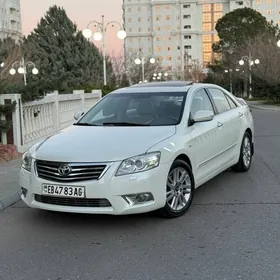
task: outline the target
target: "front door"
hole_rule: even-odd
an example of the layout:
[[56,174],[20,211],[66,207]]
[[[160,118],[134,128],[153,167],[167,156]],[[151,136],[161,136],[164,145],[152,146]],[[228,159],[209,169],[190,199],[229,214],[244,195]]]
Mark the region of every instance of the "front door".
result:
[[[193,161],[192,164],[194,174],[196,179],[196,183],[198,183],[211,174],[217,169],[217,165],[215,156],[219,152],[218,141],[219,137],[218,132],[218,122],[215,116],[212,121],[203,122],[194,124],[188,128],[187,133],[190,137],[190,141],[186,144],[190,146],[188,148],[191,152]],[[196,112],[202,110],[210,110],[214,113],[214,109],[209,97],[205,89],[198,89],[194,94],[193,98],[191,102],[190,112],[192,118],[194,117]]]

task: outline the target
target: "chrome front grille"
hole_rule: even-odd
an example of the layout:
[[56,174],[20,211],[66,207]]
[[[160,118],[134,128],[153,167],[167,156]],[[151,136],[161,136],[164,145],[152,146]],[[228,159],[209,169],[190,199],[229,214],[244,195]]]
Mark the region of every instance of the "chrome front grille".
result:
[[60,197],[44,196],[36,194],[35,195],[35,200],[40,203],[56,205],[62,206],[83,207],[97,207],[95,208],[102,207],[111,207],[111,203],[106,199],[99,199],[79,198],[74,198]]
[[74,163],[54,162],[48,161],[36,160],[36,163],[35,163],[37,175],[40,178],[56,182],[77,182],[89,180],[98,180],[106,169],[106,164],[80,163]]

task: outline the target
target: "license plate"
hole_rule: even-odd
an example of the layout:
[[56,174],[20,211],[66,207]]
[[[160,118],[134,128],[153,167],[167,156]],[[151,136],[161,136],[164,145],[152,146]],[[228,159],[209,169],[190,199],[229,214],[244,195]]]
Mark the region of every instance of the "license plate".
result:
[[47,184],[43,184],[42,190],[42,194],[45,195],[55,196],[68,197],[85,197],[85,187],[71,186],[52,185]]

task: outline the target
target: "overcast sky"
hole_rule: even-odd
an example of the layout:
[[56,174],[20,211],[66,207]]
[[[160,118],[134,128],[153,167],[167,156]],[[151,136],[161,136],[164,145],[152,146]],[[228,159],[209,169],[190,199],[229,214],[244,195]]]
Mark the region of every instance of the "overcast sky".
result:
[[[55,5],[63,7],[66,11],[71,20],[77,23],[79,29],[84,29],[89,22],[93,20],[100,21],[103,13],[105,17],[105,22],[114,21],[122,22],[122,0],[78,0],[21,0],[22,19],[23,33],[26,35],[35,27],[42,16],[43,16],[50,6]],[[116,33],[118,31],[111,28],[108,32],[106,36],[107,47],[107,51],[111,54],[118,56],[120,51],[122,48],[122,42],[117,38]]]

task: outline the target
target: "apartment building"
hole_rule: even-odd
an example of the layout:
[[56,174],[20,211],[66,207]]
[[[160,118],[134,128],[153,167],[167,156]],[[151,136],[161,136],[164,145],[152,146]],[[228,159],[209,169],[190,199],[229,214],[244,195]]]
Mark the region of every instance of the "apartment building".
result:
[[[166,70],[177,71],[183,71],[187,66],[186,64],[191,60],[197,60],[205,65],[213,60],[212,44],[219,40],[215,27],[217,20],[227,13],[237,8],[252,7],[254,0],[123,0],[123,16],[125,28],[127,35],[124,46],[127,55],[135,55],[139,50],[144,53],[148,53],[155,56],[161,61],[163,66]],[[280,0],[256,0],[259,1],[280,1]]]
[[0,0],[0,39],[6,38],[7,37],[11,37],[17,40],[22,37],[21,15],[20,4],[20,0]]

